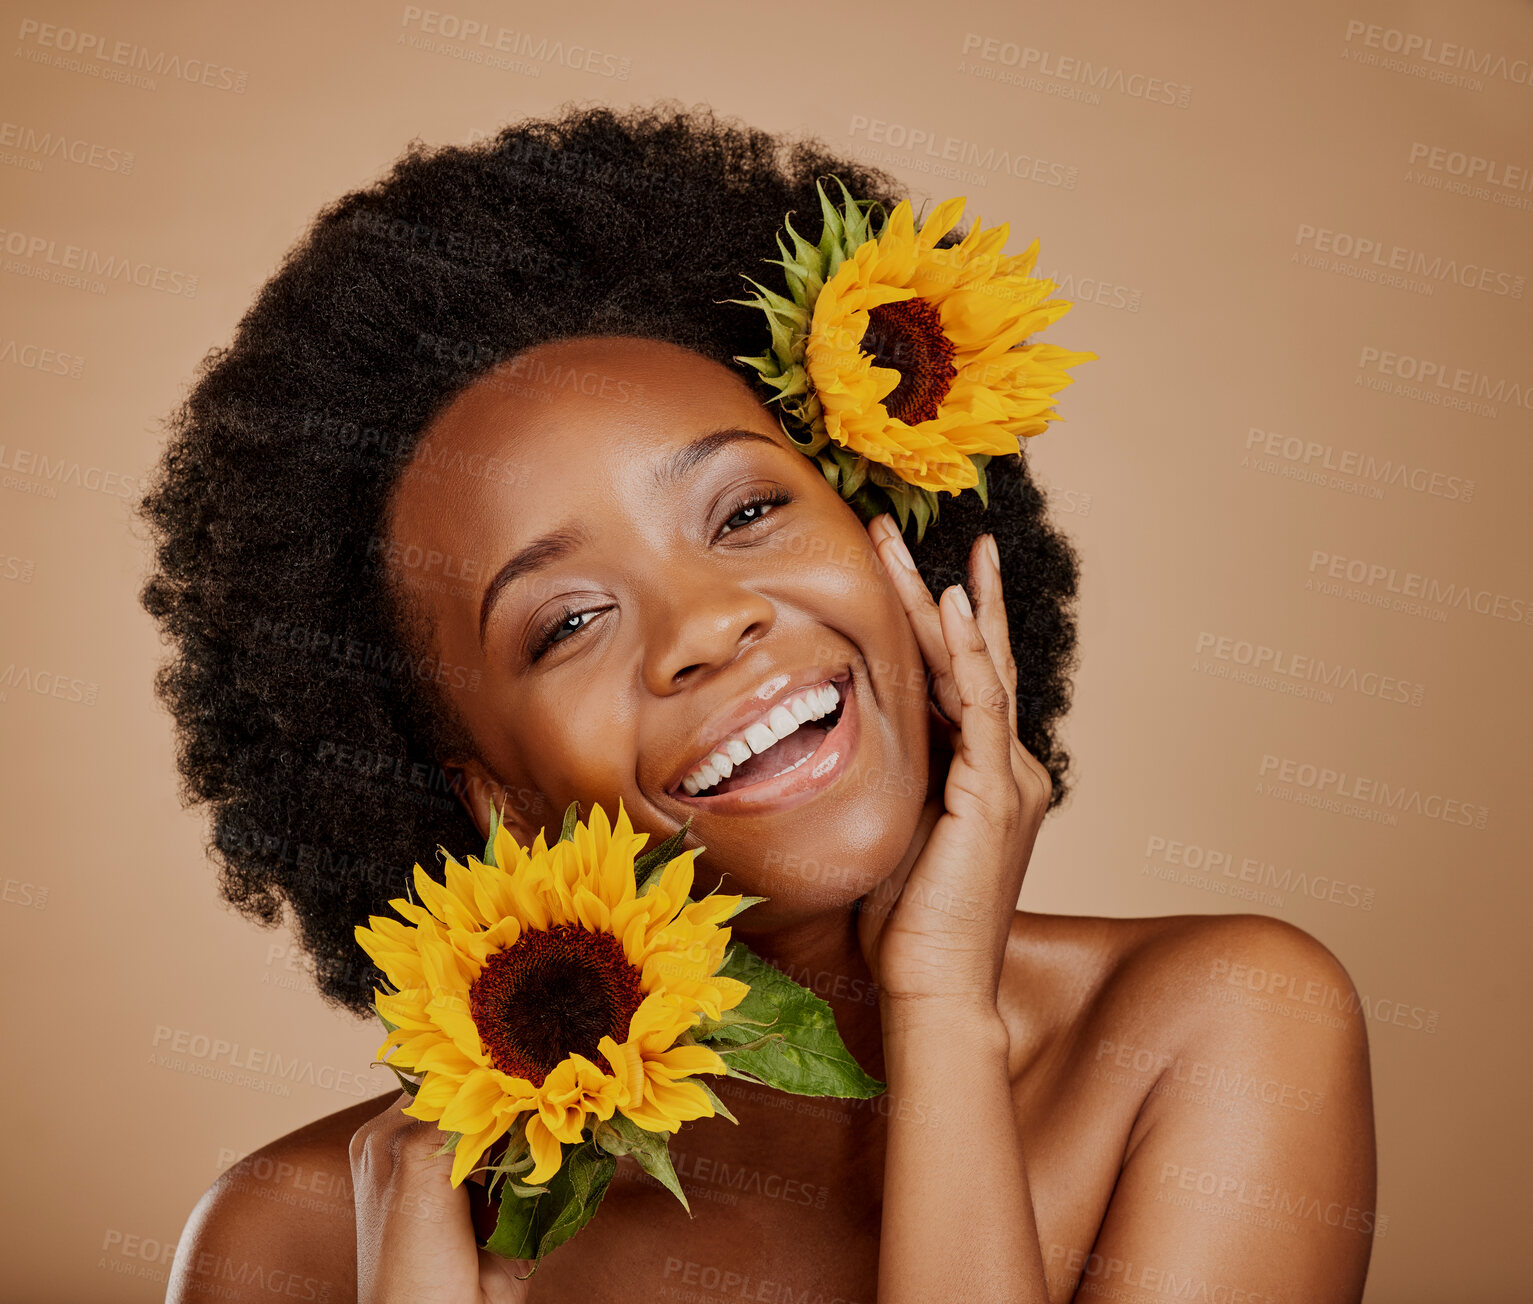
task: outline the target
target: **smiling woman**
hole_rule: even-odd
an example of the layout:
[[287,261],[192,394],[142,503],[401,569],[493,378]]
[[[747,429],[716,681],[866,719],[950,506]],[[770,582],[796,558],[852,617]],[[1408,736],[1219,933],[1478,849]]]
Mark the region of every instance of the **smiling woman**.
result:
[[[637,826],[670,832],[690,816],[713,864],[770,901],[753,909],[754,927],[824,910],[827,885],[752,870],[767,845],[796,865],[856,838],[835,890],[846,907],[884,878],[909,844],[927,787],[924,689],[898,675],[922,665],[908,620],[860,521],[739,373],[677,344],[626,335],[560,339],[532,350],[546,375],[599,374],[632,395],[624,404],[552,385],[508,392],[490,379],[469,384],[430,424],[425,437],[439,455],[501,459],[517,466],[536,490],[519,495],[492,484],[404,476],[391,499],[386,529],[396,554],[507,557],[478,600],[405,568],[392,577],[427,658],[476,671],[477,691],[445,688],[443,707],[459,721],[468,745],[442,758],[478,822],[488,828],[491,801],[510,806],[508,821],[527,842],[536,834],[532,805],[546,817],[591,793],[623,798]],[[808,719],[832,706],[816,689],[837,695],[833,730]],[[738,757],[741,781],[719,782]]]
[[[144,509],[159,542],[144,600],[177,645],[158,685],[177,722],[187,797],[210,804],[226,897],[268,924],[288,907],[326,998],[365,1016],[376,977],[353,933],[398,896],[427,848],[481,846],[497,809],[521,845],[553,830],[569,802],[619,804],[656,842],[690,822],[700,888],[767,898],[734,921],[734,936],[828,1000],[852,1055],[890,1088],[875,1100],[801,1101],[724,1077],[717,1093],[740,1122],[697,1117],[676,1138],[679,1171],[698,1201],[689,1218],[627,1158],[578,1250],[556,1250],[527,1282],[475,1245],[476,1196],[450,1184],[436,1129],[403,1114],[393,1092],[274,1141],[259,1157],[351,1173],[354,1198],[325,1216],[300,1215],[234,1179],[210,1187],[179,1246],[170,1298],[197,1298],[203,1262],[273,1262],[371,1302],[687,1298],[1034,1301],[1170,1291],[1193,1298],[1357,1300],[1369,1241],[1328,1218],[1262,1221],[1203,1210],[1181,1192],[1262,1180],[1321,1208],[1370,1209],[1374,1155],[1366,1041],[1359,1019],[1292,1026],[1205,998],[1209,973],[1236,960],[1351,991],[1343,968],[1305,933],[1260,918],[1070,919],[1015,911],[1038,826],[1066,793],[1068,760],[1054,732],[1069,699],[1077,564],[1017,451],[961,408],[999,412],[966,369],[986,365],[1018,406],[1008,439],[1043,429],[1049,403],[1008,372],[1025,329],[992,351],[964,334],[987,305],[921,289],[919,250],[996,256],[1006,235],[916,237],[890,180],[819,151],[696,113],[594,110],[514,126],[474,148],[413,149],[379,184],[330,205],[196,381]],[[822,214],[817,181],[829,174],[890,211],[891,240],[837,283],[838,306],[878,338],[833,363],[848,390],[882,367],[882,398],[943,440],[897,457],[949,485],[975,481],[962,441],[987,458],[988,509],[973,492],[948,495],[913,547],[821,458],[765,403],[757,372],[794,392],[793,370],[740,364],[763,346],[761,313],[731,298],[771,252],[786,213],[802,228]],[[897,272],[908,309],[874,316]]]

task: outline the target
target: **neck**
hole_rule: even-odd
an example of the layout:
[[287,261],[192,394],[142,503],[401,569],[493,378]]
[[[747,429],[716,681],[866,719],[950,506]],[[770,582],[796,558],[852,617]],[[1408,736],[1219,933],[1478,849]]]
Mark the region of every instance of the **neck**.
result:
[[[897,895],[944,808],[939,789],[924,805],[914,836],[897,866],[882,883],[859,902],[762,932],[737,927],[732,935],[780,970],[828,1002],[843,1042],[865,1072],[887,1082],[883,1044],[882,1013],[877,981],[865,956],[860,933],[877,920],[861,919],[861,909],[874,910]],[[806,1132],[819,1133],[826,1144],[866,1144],[883,1129],[887,1099],[803,1098],[803,1110],[783,1108],[790,1097],[734,1079],[717,1079],[713,1085],[745,1126],[740,1129],[708,1129],[710,1144],[750,1151],[785,1140],[793,1150],[801,1146]],[[804,1112],[819,1124],[808,1124]]]

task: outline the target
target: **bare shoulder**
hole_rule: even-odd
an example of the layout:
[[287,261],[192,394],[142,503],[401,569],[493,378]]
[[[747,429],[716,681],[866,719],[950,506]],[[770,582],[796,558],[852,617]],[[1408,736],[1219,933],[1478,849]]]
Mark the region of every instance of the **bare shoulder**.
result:
[[1375,1227],[1376,1160],[1369,1051],[1363,1006],[1344,964],[1312,935],[1281,920],[1255,915],[1106,919],[1018,915],[1012,926],[1004,987],[1020,1100],[1069,1100],[1083,1137],[1111,1133],[1111,1189],[1093,1234],[1058,1240],[1048,1266],[1055,1299],[1110,1284],[1085,1280],[1102,1263],[1174,1264],[1178,1272],[1262,1297],[1352,1301],[1360,1297]]
[[[1311,1049],[1325,1039],[1343,1060],[1361,1054],[1366,1069],[1366,1028],[1356,990],[1343,963],[1312,935],[1284,921],[1261,915],[1189,915],[1131,919],[1037,915],[1017,912],[1011,930],[1003,990],[1010,1025],[1030,1030],[1029,1042],[1069,1043],[1092,1053],[1144,1062],[1144,1050],[1159,1060],[1169,1053],[1256,1042],[1279,1056],[1285,1046]],[[1114,1045],[1106,1049],[1091,1037],[1111,1032]]]
[[356,1298],[356,1238],[349,1147],[354,1132],[399,1093],[393,1091],[324,1116],[263,1146],[218,1175],[193,1208],[180,1238],[167,1292],[167,1304],[217,1297],[229,1301],[269,1301],[275,1296],[327,1304]]

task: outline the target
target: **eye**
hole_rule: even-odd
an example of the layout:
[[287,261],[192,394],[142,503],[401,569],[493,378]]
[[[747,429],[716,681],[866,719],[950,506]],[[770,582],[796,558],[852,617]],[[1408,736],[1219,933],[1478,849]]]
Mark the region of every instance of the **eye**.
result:
[[532,650],[532,660],[537,660],[558,642],[563,642],[568,635],[579,632],[589,619],[600,613],[600,609],[578,611],[566,606],[552,622],[543,626],[535,635]]
[[[731,514],[720,533],[725,534],[753,524],[765,518],[772,508],[785,505],[792,501],[792,495],[786,490],[779,487],[768,490],[754,490],[735,503]],[[732,524],[738,520],[742,522],[738,525]]]

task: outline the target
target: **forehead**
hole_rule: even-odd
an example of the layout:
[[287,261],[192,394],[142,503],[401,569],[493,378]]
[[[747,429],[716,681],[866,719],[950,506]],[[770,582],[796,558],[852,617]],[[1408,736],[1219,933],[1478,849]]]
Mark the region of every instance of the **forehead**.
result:
[[[688,348],[660,341],[625,336],[572,338],[538,346],[509,358],[462,390],[429,424],[422,440],[435,448],[483,451],[514,442],[521,456],[535,457],[550,444],[566,457],[602,443],[608,459],[631,451],[656,451],[689,434],[675,426],[699,419],[723,419],[750,427],[761,426],[765,415],[757,395],[740,374]],[[777,423],[766,416],[764,429],[775,429]]]
[[649,470],[662,456],[708,431],[729,427],[759,431],[788,447],[778,423],[743,376],[688,348],[654,340],[617,336],[560,340],[517,354],[465,388],[427,425],[412,463],[402,472],[391,499],[386,541],[400,580],[437,590],[436,576],[414,574],[409,558],[437,558],[460,574],[472,573],[546,524],[575,513],[596,494],[646,490]]

